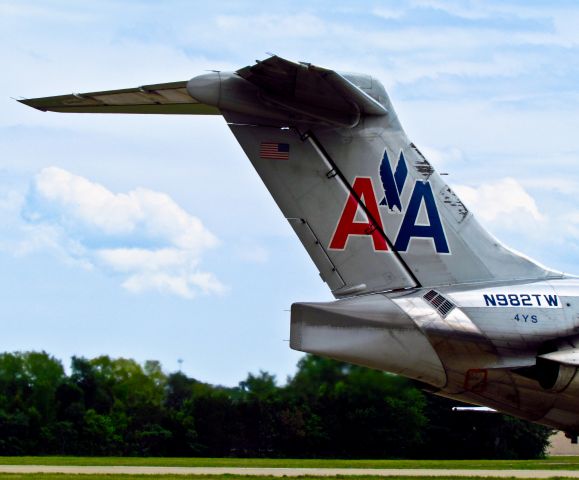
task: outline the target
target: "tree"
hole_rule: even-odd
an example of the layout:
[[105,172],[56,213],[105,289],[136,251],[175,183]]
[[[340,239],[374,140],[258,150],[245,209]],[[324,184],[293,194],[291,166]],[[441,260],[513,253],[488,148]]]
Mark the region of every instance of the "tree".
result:
[[453,411],[452,407],[461,405],[460,402],[432,395],[428,395],[427,400],[427,409],[428,423],[424,433],[424,444],[420,457],[443,458],[451,454],[453,458],[497,458],[514,459],[537,458],[544,456],[552,430],[548,428],[508,416],[496,413],[458,412]]
[[307,447],[324,456],[355,457],[390,457],[407,455],[421,444],[421,431],[427,421],[424,412],[425,401],[423,394],[408,381],[391,374],[308,355],[298,363],[298,371],[287,387],[295,401],[295,405],[308,405],[310,410],[304,408],[298,409],[300,417],[306,414],[306,437],[315,441]]
[[517,458],[540,457],[546,448],[550,430],[502,415],[456,414],[451,409],[457,402],[424,394],[414,383],[398,376],[309,355],[300,360],[296,374],[283,387],[277,384],[275,376],[267,372],[251,373],[234,389],[202,383],[179,372],[166,375],[158,362],[148,361],[142,365],[131,359],[102,356],[91,359],[72,357],[70,376],[66,375],[60,362],[44,352],[0,353],[0,454],[21,455],[48,454],[191,456],[343,457],[388,458],[394,457]]

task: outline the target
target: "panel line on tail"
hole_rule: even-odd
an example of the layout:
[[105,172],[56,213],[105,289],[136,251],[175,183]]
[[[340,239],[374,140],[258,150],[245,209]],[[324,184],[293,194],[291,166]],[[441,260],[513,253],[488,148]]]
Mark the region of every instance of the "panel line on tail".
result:
[[308,141],[328,166],[329,170],[327,174],[328,178],[337,177],[349,193],[351,197],[355,199],[357,203],[366,215],[369,221],[377,232],[384,238],[388,247],[396,258],[407,274],[414,283],[414,288],[421,288],[421,283],[403,259],[398,251],[385,232],[379,221],[374,216],[365,204],[362,199],[353,188],[329,154],[312,131],[308,131],[302,134],[298,131],[300,138],[304,141]]

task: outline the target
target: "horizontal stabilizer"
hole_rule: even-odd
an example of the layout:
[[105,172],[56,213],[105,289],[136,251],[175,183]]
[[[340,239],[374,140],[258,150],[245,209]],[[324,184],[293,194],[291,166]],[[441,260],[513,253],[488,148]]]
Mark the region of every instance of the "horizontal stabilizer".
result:
[[143,114],[169,114],[220,115],[219,110],[215,107],[201,103],[189,95],[186,88],[187,81],[149,85],[133,88],[95,92],[18,100],[22,103],[42,111],[81,113],[120,113]]

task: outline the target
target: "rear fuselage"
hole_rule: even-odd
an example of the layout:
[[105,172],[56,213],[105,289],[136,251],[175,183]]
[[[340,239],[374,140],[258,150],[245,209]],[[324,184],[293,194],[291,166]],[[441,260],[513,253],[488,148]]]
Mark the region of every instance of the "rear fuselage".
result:
[[568,278],[556,280],[507,284],[503,283],[419,289],[364,296],[323,304],[296,304],[292,311],[292,347],[298,349],[401,374],[423,382],[435,393],[471,403],[488,406],[520,417],[571,432],[579,430],[579,413],[577,409],[579,386],[575,366],[546,359],[541,356],[559,350],[572,350],[579,342],[579,279]]

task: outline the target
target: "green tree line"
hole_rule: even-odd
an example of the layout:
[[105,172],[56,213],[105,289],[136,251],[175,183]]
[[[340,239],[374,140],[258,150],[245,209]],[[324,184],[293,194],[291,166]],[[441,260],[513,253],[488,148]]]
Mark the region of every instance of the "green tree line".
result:
[[0,353],[0,455],[35,455],[39,454],[141,456],[193,456],[379,458],[534,458],[542,456],[548,443],[549,429],[502,415],[451,412],[455,402],[426,394],[410,381],[397,376],[309,355],[300,359],[296,374],[283,385],[278,385],[274,376],[266,372],[250,374],[233,389],[196,381],[180,372],[165,373],[157,361],[146,361],[143,366],[132,359],[101,357],[90,359],[73,356],[69,375],[65,371],[61,362],[45,352]]

